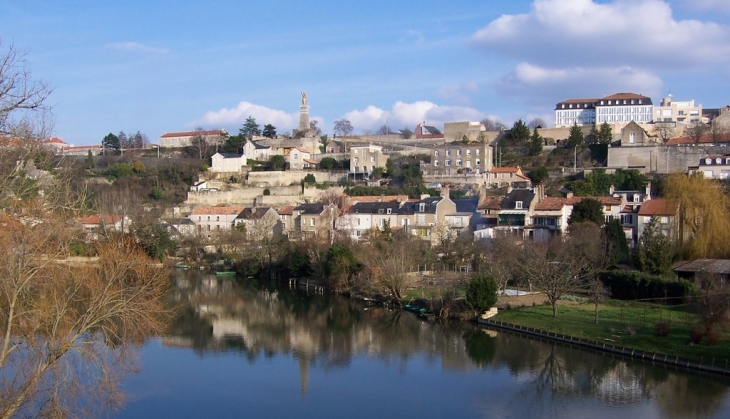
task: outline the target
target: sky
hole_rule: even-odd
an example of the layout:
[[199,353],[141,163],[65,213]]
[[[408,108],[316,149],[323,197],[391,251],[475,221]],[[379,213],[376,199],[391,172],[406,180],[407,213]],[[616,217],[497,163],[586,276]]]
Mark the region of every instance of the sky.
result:
[[347,1],[232,0],[184,1],[127,0],[118,2],[9,0],[0,2],[0,53],[10,45],[24,51],[33,78],[55,87],[48,101],[55,119],[54,134],[71,145],[99,144],[107,133],[142,131],[154,144],[164,132],[223,128],[235,134],[249,115],[261,125],[272,123],[279,133],[290,132],[298,126],[301,92],[307,93],[311,116],[327,135],[332,133],[334,120],[349,119],[356,134],[374,132],[385,123],[392,129],[413,128],[422,121],[441,129],[444,122],[494,118],[509,126],[517,119],[528,121],[539,116],[552,126],[556,102],[571,98],[596,98],[624,91],[650,96],[656,104],[669,93],[677,100],[693,99],[708,109],[730,105],[730,0],[495,0]]

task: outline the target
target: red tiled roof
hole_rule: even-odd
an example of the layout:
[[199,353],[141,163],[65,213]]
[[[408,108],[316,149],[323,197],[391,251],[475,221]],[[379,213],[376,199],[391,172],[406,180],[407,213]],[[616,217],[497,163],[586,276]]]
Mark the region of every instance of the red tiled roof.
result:
[[633,93],[617,93],[612,95],[601,98],[601,99],[605,100],[624,99],[650,99],[649,97]]
[[48,139],[42,142],[45,144],[66,144],[64,141],[56,137],[52,137]]
[[676,214],[678,210],[678,204],[677,202],[665,199],[652,199],[642,204],[638,214],[646,216],[663,215],[671,216]]
[[218,206],[214,207],[198,207],[193,209],[190,215],[236,215],[240,213],[246,207],[242,206]]
[[478,210],[500,210],[502,202],[504,198],[502,197],[486,197],[477,207]]
[[284,207],[280,207],[277,212],[278,212],[279,215],[293,215],[294,206],[282,206]]
[[562,209],[566,205],[573,205],[576,203],[581,201],[581,197],[573,197],[569,198],[559,197],[546,197],[535,205],[535,211],[554,211]]
[[[694,139],[687,136],[673,138],[667,141],[666,145],[686,145],[695,143]],[[699,144],[704,144],[713,143],[712,135],[704,135],[699,138]]]
[[187,137],[191,137],[199,134],[204,136],[213,135],[218,135],[222,134],[225,130],[207,130],[203,131],[196,131],[180,132],[166,133],[161,136],[161,138]]

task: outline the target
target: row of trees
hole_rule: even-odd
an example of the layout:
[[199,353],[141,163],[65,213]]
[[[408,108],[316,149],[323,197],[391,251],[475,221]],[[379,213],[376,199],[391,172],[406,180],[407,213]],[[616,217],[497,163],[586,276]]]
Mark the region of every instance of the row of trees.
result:
[[147,136],[139,131],[128,134],[121,130],[118,134],[108,133],[102,140],[102,146],[105,150],[118,151],[125,149],[141,149],[150,143]]

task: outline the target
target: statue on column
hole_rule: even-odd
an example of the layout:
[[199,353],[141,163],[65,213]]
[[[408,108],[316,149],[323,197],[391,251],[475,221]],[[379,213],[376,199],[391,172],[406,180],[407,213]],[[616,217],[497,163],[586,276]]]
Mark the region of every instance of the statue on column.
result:
[[307,106],[307,94],[306,92],[302,92],[301,94],[301,98],[302,104],[303,106]]

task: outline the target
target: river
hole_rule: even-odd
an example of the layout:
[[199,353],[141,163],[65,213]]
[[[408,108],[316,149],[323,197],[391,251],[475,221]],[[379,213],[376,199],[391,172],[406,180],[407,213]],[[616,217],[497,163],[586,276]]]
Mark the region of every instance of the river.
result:
[[498,331],[486,330],[471,324],[426,322],[407,312],[366,305],[337,296],[316,294],[256,282],[244,283],[195,272],[176,272],[172,300],[179,308],[178,316],[166,336],[149,340],[139,349],[139,372],[128,377],[123,385],[128,399],[124,408],[113,416],[120,418],[166,417],[185,418],[342,418],[584,418],[692,418],[728,417],[730,413],[729,380],[671,370]]

